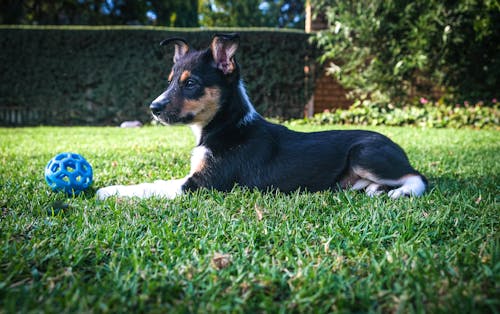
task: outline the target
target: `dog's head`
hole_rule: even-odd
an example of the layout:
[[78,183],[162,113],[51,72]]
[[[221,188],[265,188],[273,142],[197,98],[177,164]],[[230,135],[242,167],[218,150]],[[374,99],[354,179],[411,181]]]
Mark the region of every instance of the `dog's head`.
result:
[[165,124],[174,124],[178,123],[191,124],[197,123],[203,126],[211,121],[219,109],[223,92],[221,87],[225,86],[239,79],[239,69],[234,57],[239,43],[239,36],[235,34],[219,34],[214,36],[210,45],[206,50],[197,51],[190,48],[184,39],[174,38],[163,40],[160,45],[174,44],[175,50],[173,59],[174,64],[168,78],[168,88],[151,103],[150,108],[155,119]]

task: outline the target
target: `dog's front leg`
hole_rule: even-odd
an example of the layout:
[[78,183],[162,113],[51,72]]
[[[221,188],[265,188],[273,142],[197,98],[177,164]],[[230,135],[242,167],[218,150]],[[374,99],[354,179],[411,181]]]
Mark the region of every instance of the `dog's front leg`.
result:
[[178,179],[176,180],[171,180],[167,181],[159,180],[152,183],[145,183],[134,185],[118,185],[110,186],[99,189],[96,193],[96,197],[101,200],[105,199],[112,196],[125,197],[137,197],[141,198],[158,197],[162,197],[172,199],[184,192],[182,188],[187,179]]

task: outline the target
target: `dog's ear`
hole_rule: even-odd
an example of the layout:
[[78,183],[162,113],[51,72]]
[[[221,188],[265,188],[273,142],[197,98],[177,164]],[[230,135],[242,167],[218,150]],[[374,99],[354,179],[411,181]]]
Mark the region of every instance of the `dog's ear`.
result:
[[234,57],[237,49],[239,45],[239,35],[235,33],[231,34],[218,34],[214,35],[210,48],[216,67],[222,71],[225,75],[230,74],[236,69],[236,62]]
[[186,55],[189,50],[189,46],[185,40],[181,38],[170,38],[163,40],[160,44],[160,46],[164,46],[169,44],[170,43],[174,43],[175,45],[175,51],[173,59],[174,63],[175,63],[181,58],[185,55]]

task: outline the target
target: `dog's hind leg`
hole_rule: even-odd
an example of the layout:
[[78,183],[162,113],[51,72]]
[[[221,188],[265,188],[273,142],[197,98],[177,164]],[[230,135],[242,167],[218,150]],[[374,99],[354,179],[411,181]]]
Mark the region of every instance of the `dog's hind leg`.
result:
[[426,179],[414,169],[411,166],[407,158],[402,149],[392,143],[386,143],[382,145],[365,145],[356,149],[350,161],[351,167],[350,171],[358,178],[352,185],[351,189],[356,190],[365,189],[366,194],[370,196],[380,195],[384,190],[390,190],[387,195],[392,198],[398,198],[406,196],[421,196],[425,191],[427,183]]
[[426,188],[426,184],[421,175],[415,174],[413,175],[407,175],[401,179],[402,185],[398,188],[389,191],[388,194],[391,198],[398,198],[402,196],[419,196],[424,193]]
[[358,191],[364,189],[372,183],[371,181],[364,179],[359,179],[355,181],[350,188],[351,190]]
[[398,179],[391,179],[379,177],[369,170],[358,168],[354,168],[353,170],[360,178],[351,187],[352,190],[358,190],[365,189],[365,191],[368,196],[374,196],[382,194],[388,187],[392,189],[388,192],[388,196],[395,199],[405,196],[420,196],[425,192],[426,186],[426,180],[420,174],[415,173],[404,175]]
[[369,184],[365,189],[365,193],[369,196],[372,197],[380,195],[384,192],[384,187],[382,184],[376,183],[372,182],[374,183]]

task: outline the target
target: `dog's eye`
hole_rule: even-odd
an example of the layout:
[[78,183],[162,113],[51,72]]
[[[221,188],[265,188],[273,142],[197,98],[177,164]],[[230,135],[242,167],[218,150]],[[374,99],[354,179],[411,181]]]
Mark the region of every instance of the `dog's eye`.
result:
[[189,88],[188,89],[192,88],[196,86],[196,81],[192,79],[187,79],[185,82],[185,88]]

